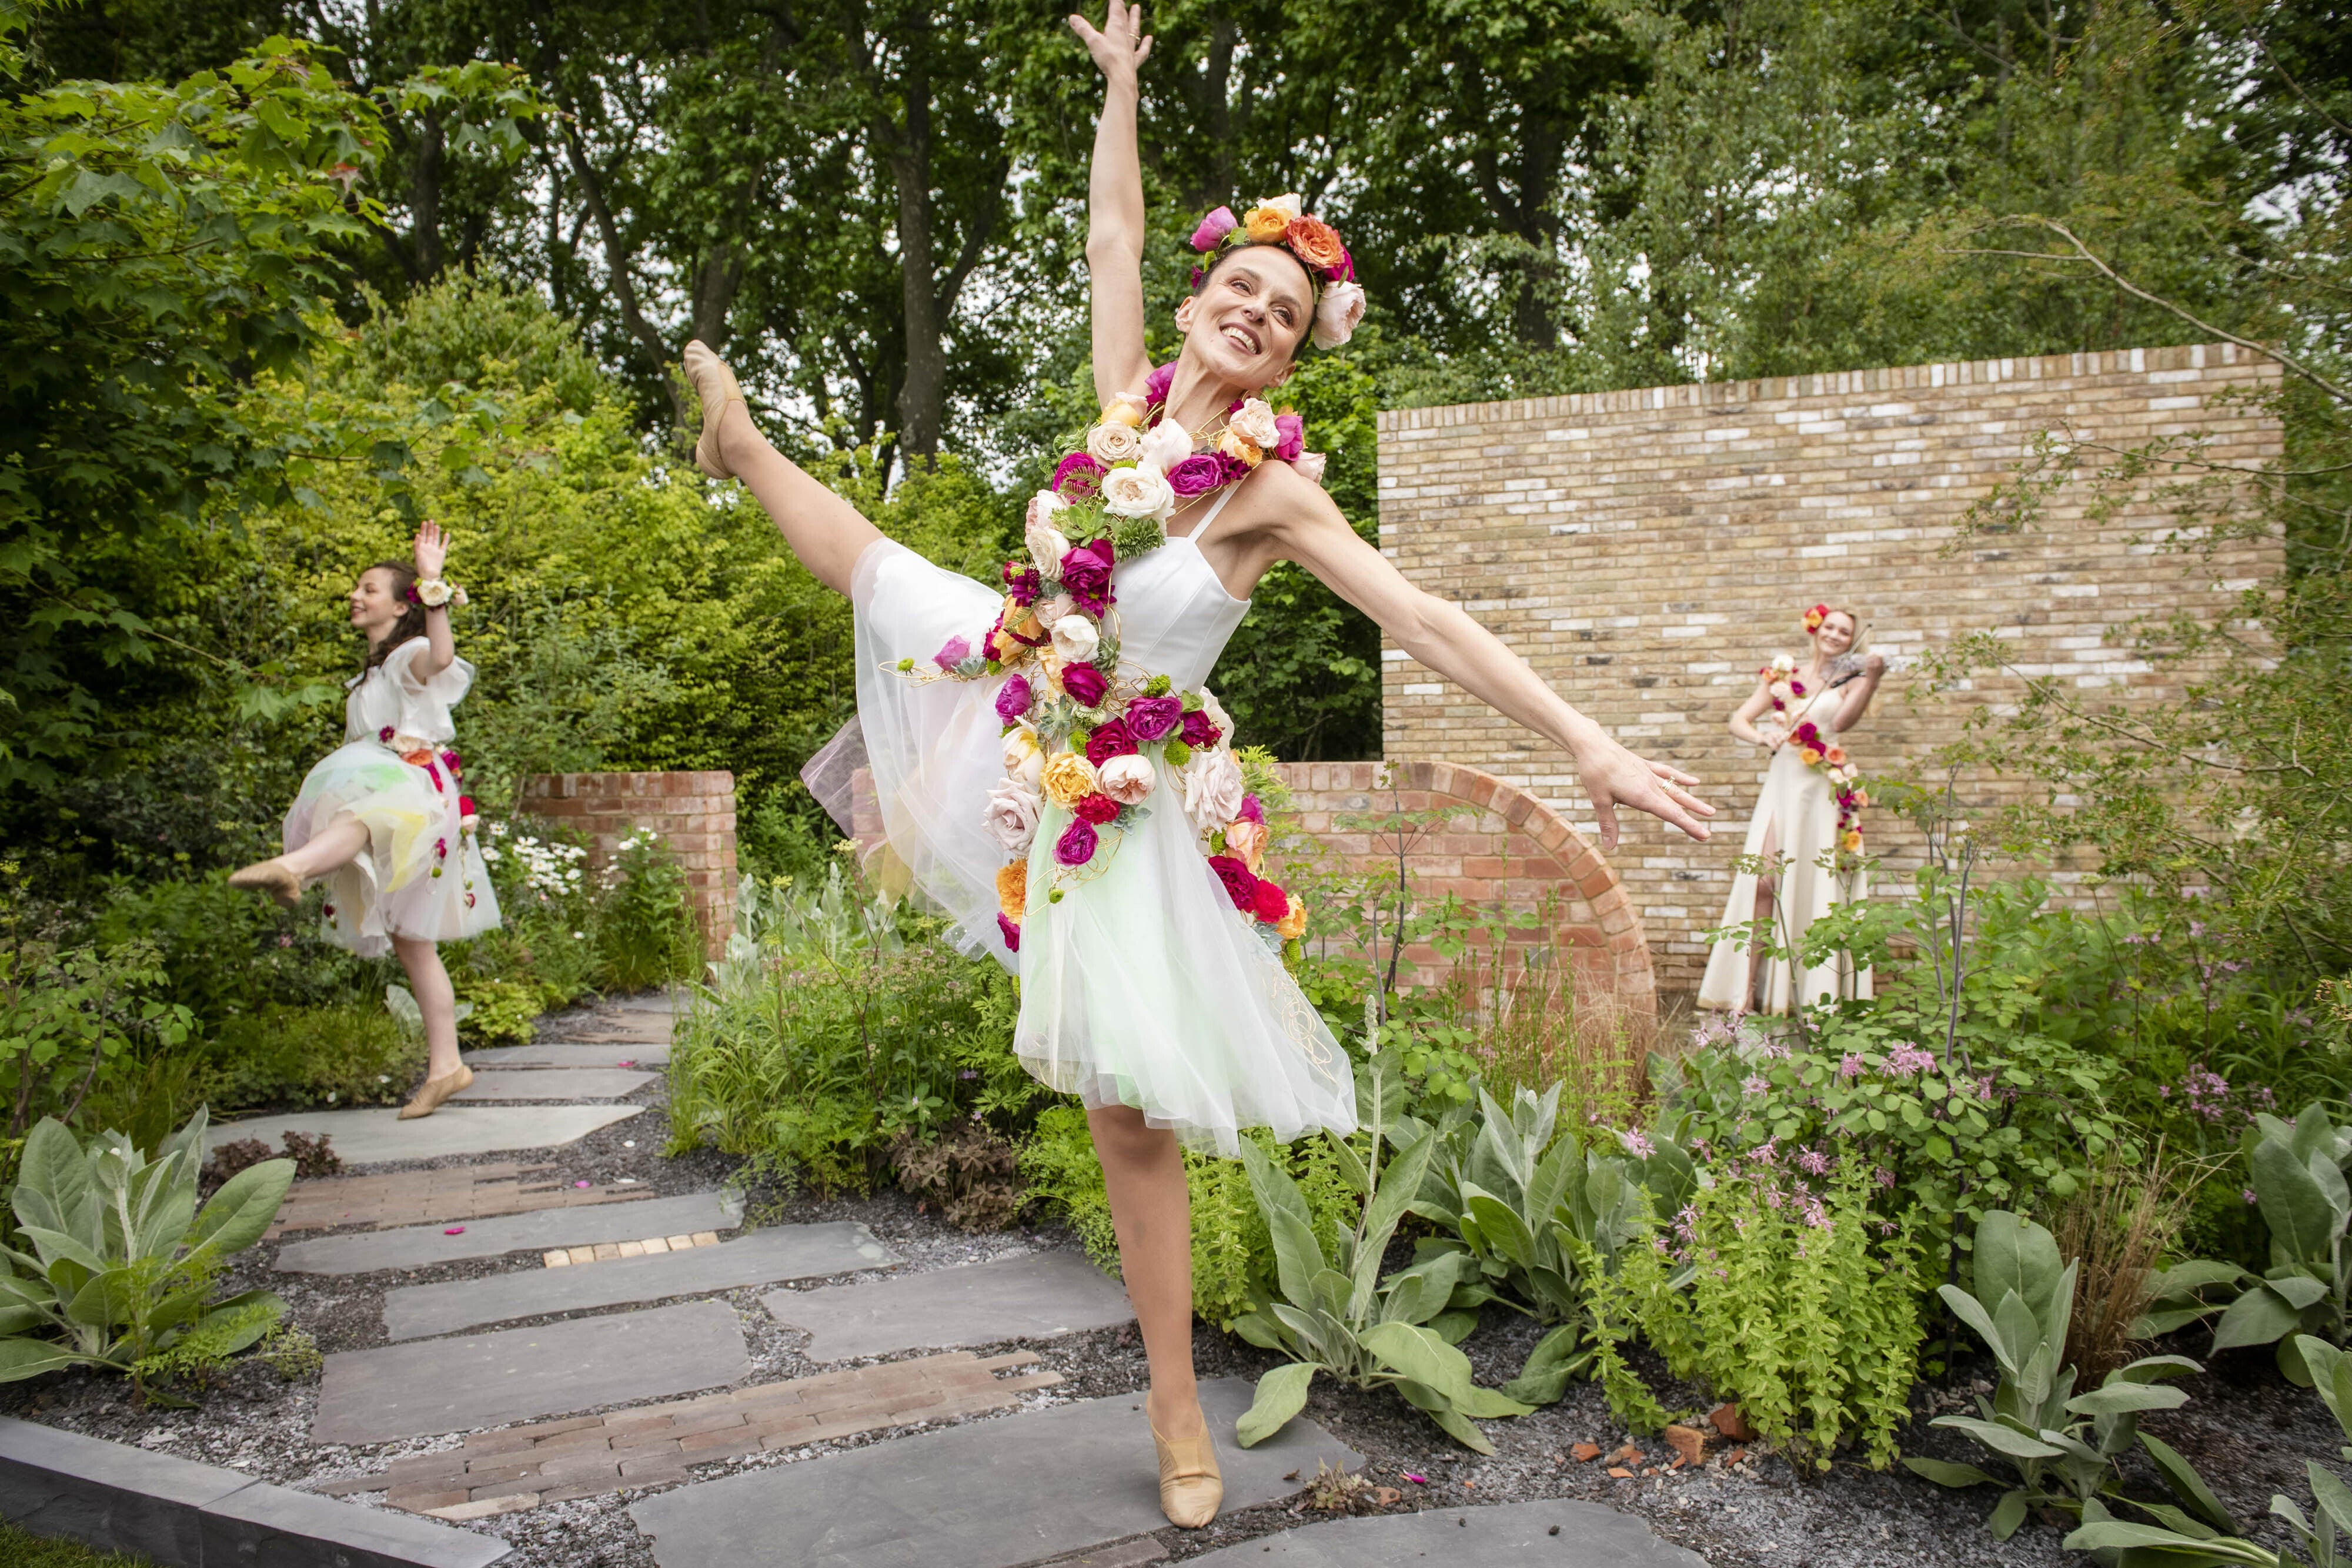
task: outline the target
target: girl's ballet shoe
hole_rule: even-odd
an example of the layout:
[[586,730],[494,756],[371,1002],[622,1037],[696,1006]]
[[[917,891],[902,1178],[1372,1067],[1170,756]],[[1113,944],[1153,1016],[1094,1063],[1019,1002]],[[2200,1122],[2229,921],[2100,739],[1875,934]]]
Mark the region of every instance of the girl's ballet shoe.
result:
[[1223,1500],[1222,1477],[1210,1434],[1205,1430],[1196,1438],[1171,1440],[1163,1437],[1155,1426],[1151,1428],[1158,1461],[1162,1513],[1175,1525],[1184,1528],[1202,1528],[1213,1521]]
[[475,1077],[469,1068],[461,1064],[454,1072],[427,1079],[399,1113],[399,1120],[417,1119],[432,1114],[444,1102],[471,1084]]
[[230,886],[260,890],[283,906],[290,908],[299,904],[302,889],[301,880],[281,859],[274,858],[241,868],[227,878]]
[[728,403],[732,402],[747,404],[730,368],[698,339],[687,344],[683,357],[684,369],[703,407],[703,423],[693,452],[698,468],[715,480],[733,477],[719,456],[719,430]]

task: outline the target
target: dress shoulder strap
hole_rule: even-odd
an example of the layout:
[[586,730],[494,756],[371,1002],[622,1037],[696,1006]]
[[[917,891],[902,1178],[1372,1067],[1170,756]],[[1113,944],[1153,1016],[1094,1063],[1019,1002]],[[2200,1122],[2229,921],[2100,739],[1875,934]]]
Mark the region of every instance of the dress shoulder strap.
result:
[[1239,490],[1239,484],[1234,484],[1227,486],[1220,493],[1210,510],[1198,520],[1181,537],[1197,541],[1204,535],[1226,505]]

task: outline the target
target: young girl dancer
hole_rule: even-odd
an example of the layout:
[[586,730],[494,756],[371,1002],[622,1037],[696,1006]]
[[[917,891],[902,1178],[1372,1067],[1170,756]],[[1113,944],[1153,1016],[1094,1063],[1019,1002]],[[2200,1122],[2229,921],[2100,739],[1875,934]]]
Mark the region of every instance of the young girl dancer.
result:
[[1462,611],[1409,584],[1293,464],[1305,460],[1303,430],[1266,403],[1311,332],[1325,348],[1344,341],[1363,305],[1339,235],[1279,196],[1237,218],[1221,207],[1193,237],[1202,270],[1174,319],[1185,337],[1178,360],[1155,371],[1147,357],[1140,266],[1147,228],[1136,142],[1137,69],[1150,49],[1133,7],[1112,0],[1103,30],[1070,17],[1108,84],[1093,156],[1089,234],[1094,369],[1105,414],[1029,508],[1027,559],[1006,563],[1002,590],[943,570],[891,540],[761,438],[729,369],[698,341],[685,354],[706,414],[697,456],[711,474],[743,480],[814,575],[854,599],[860,718],[887,839],[970,952],[990,952],[1023,978],[1014,1050],[1040,1080],[1082,1097],[1105,1174],[1125,1278],[1146,1343],[1163,1511],[1181,1526],[1213,1519],[1223,1486],[1193,1381],[1188,1198],[1180,1144],[1234,1154],[1242,1129],[1352,1132],[1356,1112],[1349,1059],[1286,972],[1279,953],[1305,912],[1260,871],[1265,828],[1232,753],[1232,726],[1202,683],[1265,570],[1295,559],[1381,623],[1412,655],[1572,755],[1610,843],[1622,803],[1706,837],[1687,776],[1634,757],[1570,706]]
[[[1837,904],[1867,896],[1865,873],[1857,867],[1842,875],[1818,863],[1825,854],[1858,858],[1862,843],[1859,812],[1867,799],[1838,737],[1862,719],[1886,668],[1883,658],[1853,656],[1860,623],[1850,611],[1815,604],[1803,617],[1812,653],[1802,665],[1785,653],[1759,671],[1757,687],[1729,719],[1733,735],[1771,755],[1765,783],[1742,853],[1783,861],[1778,875],[1736,874],[1721,925],[1774,918],[1777,897],[1782,939],[1801,947],[1806,928]],[[1798,1003],[1872,995],[1872,974],[1839,954],[1832,966],[1811,971],[1773,957],[1757,974],[1758,944],[1727,936],[1714,945],[1702,981],[1698,1003],[1710,1009],[1787,1014]]]
[[348,685],[345,744],[312,768],[283,824],[284,853],[232,874],[231,884],[262,890],[290,908],[310,881],[329,882],[322,915],[327,939],[367,957],[396,952],[424,1017],[429,1055],[426,1080],[400,1113],[402,1120],[425,1116],[473,1081],[458,1055],[453,988],[435,944],[468,938],[500,924],[496,897],[477,842],[472,801],[463,794],[450,710],[470,689],[474,666],[456,656],[448,608],[464,596],[441,579],[448,538],[428,519],[415,538],[413,564],[383,560],[363,571],[350,593],[350,621],[369,641],[366,665]]

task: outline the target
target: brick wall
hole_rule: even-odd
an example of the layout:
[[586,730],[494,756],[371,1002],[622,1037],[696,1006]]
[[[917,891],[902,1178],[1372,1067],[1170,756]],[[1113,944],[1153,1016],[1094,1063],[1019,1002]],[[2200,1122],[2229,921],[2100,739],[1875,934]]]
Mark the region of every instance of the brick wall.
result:
[[[1513,933],[1515,942],[1553,942],[1574,956],[1578,993],[1611,992],[1620,1012],[1654,1017],[1657,997],[1641,915],[1601,854],[1550,805],[1481,769],[1448,764],[1356,762],[1280,764],[1300,831],[1327,852],[1318,868],[1345,877],[1394,860],[1397,842],[1356,818],[1460,806],[1467,810],[1437,831],[1412,838],[1407,846],[1407,868],[1421,896],[1432,899],[1450,891],[1471,902],[1551,914],[1552,927]],[[869,769],[852,775],[851,821],[861,865],[879,885],[903,891],[905,872],[887,852]],[[1411,948],[1414,984],[1433,984],[1446,967],[1433,951]]]
[[572,773],[531,776],[524,780],[522,810],[591,836],[591,865],[604,865],[621,838],[635,828],[652,828],[677,855],[689,883],[697,918],[710,954],[717,957],[732,930],[736,863],[734,779],[730,771],[697,771]]
[[[1701,847],[1643,819],[1630,822],[1615,866],[1646,925],[1662,987],[1694,989],[1705,954],[1696,933],[1717,923],[1763,771],[1763,754],[1733,740],[1725,724],[1771,653],[1802,652],[1801,609],[1820,600],[1857,608],[1874,650],[1898,658],[1985,628],[2011,641],[2019,668],[2134,699],[2164,690],[2161,677],[2128,654],[2123,623],[2179,610],[2207,617],[2280,564],[2276,545],[2232,545],[2201,564],[2148,543],[2170,520],[2152,505],[2089,518],[2080,486],[2055,497],[2037,531],[1978,537],[1950,558],[1938,554],[1966,508],[2015,472],[2035,432],[2064,421],[2079,439],[2121,448],[2201,429],[2213,434],[2212,455],[2243,464],[2276,458],[2283,446],[2274,417],[2216,394],[2277,388],[2274,362],[2219,345],[1869,371],[1386,413],[1380,420],[1381,545],[1410,579],[1470,610],[1563,695],[1637,748],[1699,773],[1727,830]],[[1388,646],[1383,653],[1384,754],[1392,763],[1427,758],[1476,766],[1559,808],[1588,832],[1590,812],[1565,757]],[[1868,773],[1902,777],[1956,734],[1969,706],[2011,701],[2016,683],[1989,678],[1948,703],[1910,703],[1899,667],[1847,746]],[[1875,811],[1864,822],[1900,887],[1918,852],[1907,829]],[[1961,785],[1973,802],[2024,787],[2018,781],[1971,777]]]

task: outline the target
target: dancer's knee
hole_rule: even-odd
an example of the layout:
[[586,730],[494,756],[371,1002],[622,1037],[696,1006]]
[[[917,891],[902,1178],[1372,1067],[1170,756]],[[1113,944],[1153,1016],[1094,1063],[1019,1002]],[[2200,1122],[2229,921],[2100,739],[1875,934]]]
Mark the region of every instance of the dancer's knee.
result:
[[1140,1111],[1124,1104],[1090,1109],[1087,1114],[1098,1158],[1106,1166],[1147,1167],[1164,1161],[1175,1145],[1171,1130],[1150,1126]]

